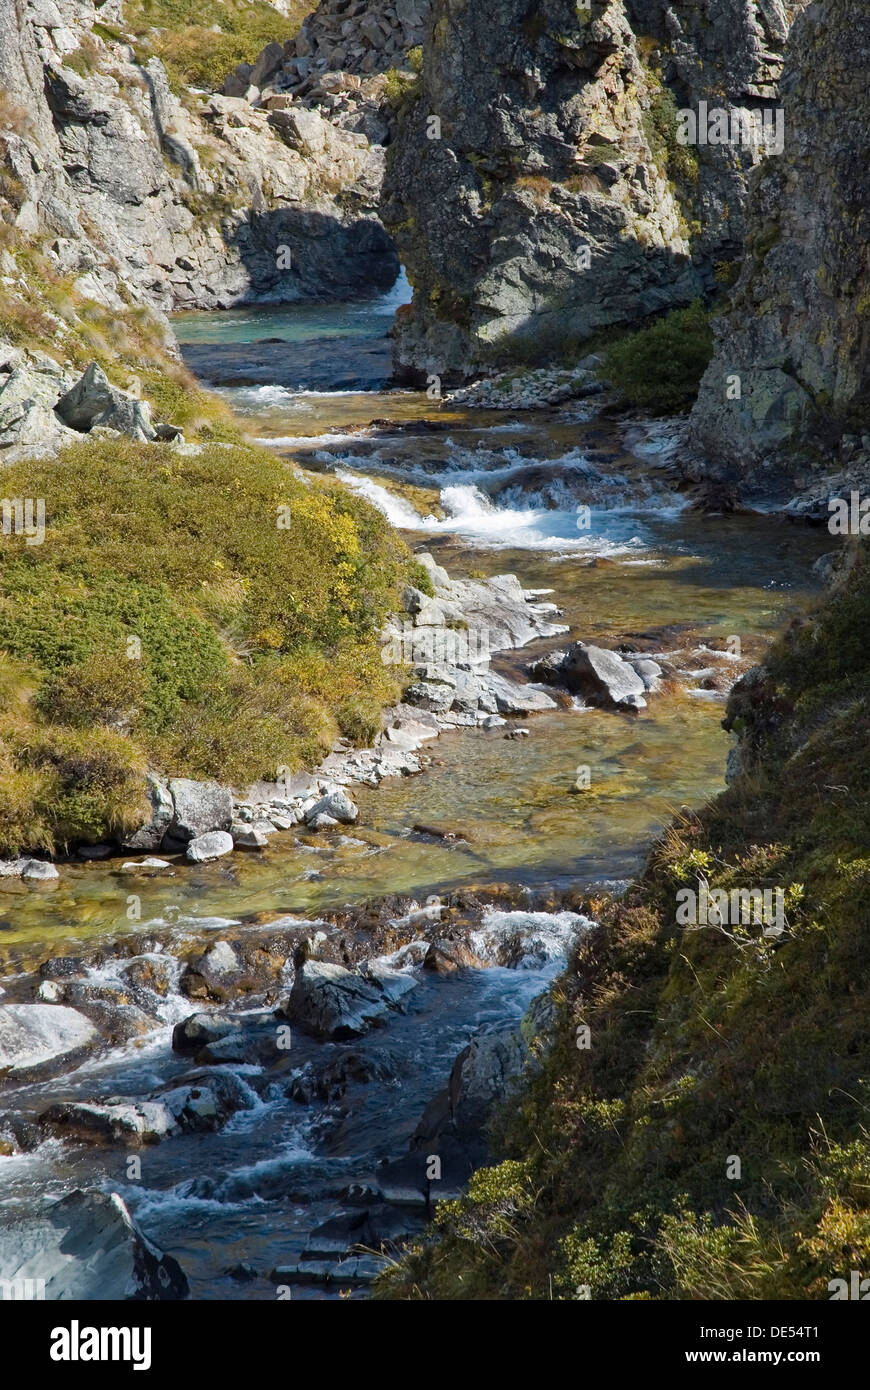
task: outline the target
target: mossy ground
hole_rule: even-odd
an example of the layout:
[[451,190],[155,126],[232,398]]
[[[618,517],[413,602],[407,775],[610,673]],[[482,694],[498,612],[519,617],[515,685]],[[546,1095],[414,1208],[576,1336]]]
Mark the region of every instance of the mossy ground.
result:
[[99,839],[141,819],[145,765],[200,778],[214,777],[241,787],[286,767],[311,765],[340,733],[364,743],[378,730],[381,707],[397,694],[381,659],[378,632],[416,566],[381,514],[334,483],[303,481],[292,466],[257,448],[214,443],[190,457],[162,445],[87,439],[52,461],[14,465],[4,472],[5,495],[45,499],[46,535],[42,545],[28,545],[25,536],[4,535],[0,552],[0,672],[7,693],[0,725],[0,848],[4,852]]
[[[557,1297],[607,1299],[828,1299],[828,1282],[870,1267],[870,736],[870,564],[865,546],[845,584],[773,647],[764,679],[734,692],[728,719],[742,730],[745,769],[727,791],[696,815],[684,812],[654,849],[643,877],[621,901],[592,904],[600,923],[581,942],[555,989],[557,1012],[549,1050],[515,1102],[493,1122],[493,1153],[501,1162],[477,1173],[465,1198],[439,1207],[434,1233],[381,1278],[380,1297],[547,1299],[551,1275]],[[759,927],[731,933],[677,926],[675,890],[704,876],[712,887],[784,888],[788,925],[781,938],[765,941]],[[590,1028],[589,1048],[578,1047],[578,1029]]]
[[[143,50],[142,57],[152,52],[164,62],[173,87],[178,91],[187,85],[215,91],[235,66],[243,62],[253,62],[261,50],[271,42],[283,43],[296,34],[304,18],[315,7],[306,0],[296,0],[285,16],[263,0],[133,0],[125,5],[123,29],[136,35]],[[118,37],[111,30],[103,36]]]

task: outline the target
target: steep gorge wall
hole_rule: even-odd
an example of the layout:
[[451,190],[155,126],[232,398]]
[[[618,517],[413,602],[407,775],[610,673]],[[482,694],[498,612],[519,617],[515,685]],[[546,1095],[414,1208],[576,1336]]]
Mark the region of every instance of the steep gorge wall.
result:
[[870,12],[863,0],[829,0],[806,9],[794,28],[782,85],[785,116],[785,150],[762,166],[752,192],[748,254],[728,310],[716,324],[716,355],[704,378],[692,421],[699,452],[696,475],[732,481],[745,493],[786,496],[812,488],[822,478],[843,465],[857,477],[870,475],[870,108],[867,73],[870,68]]
[[[742,112],[763,111],[775,104],[782,49],[794,9],[773,0],[668,6],[660,0],[592,0],[589,10],[566,0],[505,0],[495,17],[481,0],[435,0],[418,85],[409,95],[389,159],[382,212],[415,287],[414,305],[397,324],[397,366],[406,373],[463,376],[487,361],[537,360],[578,346],[591,335],[688,302],[714,285],[718,266],[741,254],[746,175],[761,156],[750,146],[681,147],[676,138],[676,109],[705,101]],[[440,120],[439,138],[432,138],[432,116]]]

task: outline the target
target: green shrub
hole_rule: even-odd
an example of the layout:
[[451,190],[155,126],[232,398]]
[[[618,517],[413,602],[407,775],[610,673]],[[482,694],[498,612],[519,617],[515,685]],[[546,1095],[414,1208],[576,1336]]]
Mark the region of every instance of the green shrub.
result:
[[681,144],[677,138],[677,105],[673,92],[662,86],[656,93],[643,117],[644,129],[651,151],[665,173],[677,182],[695,185],[699,182],[699,163],[697,151],[694,147]]
[[712,334],[709,324],[709,316],[702,303],[698,301],[690,307],[675,311],[612,345],[606,350],[604,372],[628,405],[663,414],[686,411],[695,399],[700,381],[712,355]]

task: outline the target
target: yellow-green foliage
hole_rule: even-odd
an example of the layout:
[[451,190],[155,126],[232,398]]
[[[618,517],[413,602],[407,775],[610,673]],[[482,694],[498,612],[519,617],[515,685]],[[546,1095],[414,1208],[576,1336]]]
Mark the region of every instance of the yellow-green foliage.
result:
[[146,46],[164,62],[174,86],[190,85],[213,90],[219,88],[230,71],[240,62],[253,62],[264,46],[275,41],[282,43],[295,35],[312,6],[307,0],[296,0],[286,17],[264,0],[131,0],[125,5],[124,26],[138,36]]
[[421,67],[410,72],[391,67],[385,75],[386,82],[385,93],[388,101],[394,110],[399,111],[413,101],[419,90],[419,75]]
[[[685,813],[654,848],[644,875],[622,901],[591,904],[600,924],[582,937],[568,969],[555,985],[556,1019],[540,1068],[492,1126],[496,1167],[477,1174],[466,1198],[443,1209],[434,1231],[384,1276],[380,1297],[548,1299],[551,1275],[557,1298],[574,1299],[584,1285],[593,1299],[828,1299],[830,1281],[870,1270],[870,763],[870,566],[865,546],[842,587],[774,646],[765,679],[739,686],[729,705],[729,720],[742,728],[745,769],[726,792],[697,814]],[[680,927],[676,920],[676,890],[703,877],[712,887],[785,888],[787,927],[778,941],[762,950],[760,925],[748,933],[754,947],[734,933]],[[590,1047],[576,1045],[580,1026],[590,1029]],[[529,1200],[501,1209],[520,1190]],[[740,1176],[727,1168],[738,1157]]]
[[661,166],[664,173],[683,185],[696,185],[699,180],[699,166],[697,150],[677,141],[677,106],[673,93],[667,88],[659,86],[644,116],[644,131],[653,154]]
[[380,658],[378,631],[411,572],[408,553],[379,513],[332,482],[303,482],[292,466],[257,448],[215,443],[189,458],[165,446],[85,439],[51,462],[14,465],[4,472],[5,495],[45,499],[46,540],[32,547],[15,534],[0,538],[0,647],[8,692],[0,735],[0,843],[4,851],[100,837],[141,814],[142,774],[148,763],[175,773],[218,778],[240,785],[320,757],[339,733],[367,741],[377,729],[380,709],[397,692]]

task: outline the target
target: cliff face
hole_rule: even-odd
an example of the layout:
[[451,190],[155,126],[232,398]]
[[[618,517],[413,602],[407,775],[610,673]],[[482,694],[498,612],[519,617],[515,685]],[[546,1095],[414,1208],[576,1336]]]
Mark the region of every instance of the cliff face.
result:
[[406,372],[463,375],[487,360],[532,359],[571,349],[595,332],[686,303],[714,283],[715,266],[740,254],[745,180],[760,153],[749,145],[689,147],[677,141],[677,110],[705,100],[743,112],[762,111],[774,102],[790,14],[777,0],[757,6],[726,0],[712,21],[701,3],[672,8],[656,0],[594,0],[589,9],[561,0],[506,0],[495,17],[481,0],[435,0],[418,85],[409,92],[388,167],[382,213],[415,287],[414,307],[397,325],[397,365]]
[[870,12],[862,0],[833,0],[807,8],[794,27],[782,84],[785,119],[784,155],[766,160],[752,191],[747,257],[728,312],[718,321],[716,355],[705,377],[692,418],[703,462],[697,466],[700,475],[733,480],[746,492],[786,495],[813,487],[839,454],[855,474],[868,471],[870,450],[859,439],[870,427],[870,356],[868,350],[870,291],[870,127],[868,123],[867,73],[870,62]]
[[0,164],[5,171],[1,192],[4,217],[21,237],[45,241],[60,273],[75,276],[82,293],[119,309],[121,284],[135,298],[160,308],[223,307],[246,301],[348,296],[372,285],[389,286],[399,269],[396,255],[375,215],[384,155],[363,135],[337,128],[312,109],[289,113],[290,96],[255,109],[248,101],[220,95],[174,95],[158,58],[139,61],[125,33],[122,8],[111,0],[99,10],[88,0],[8,0],[0,12]]

